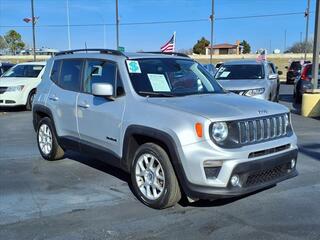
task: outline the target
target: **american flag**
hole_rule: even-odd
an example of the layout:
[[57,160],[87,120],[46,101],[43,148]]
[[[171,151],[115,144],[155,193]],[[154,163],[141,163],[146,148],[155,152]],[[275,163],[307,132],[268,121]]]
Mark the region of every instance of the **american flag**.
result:
[[[32,18],[24,18],[23,21],[27,23],[31,22],[32,20]],[[39,18],[40,17],[34,17],[34,23],[36,23]]]
[[267,50],[262,50],[257,57],[257,61],[266,61],[267,60],[266,51]]
[[170,40],[164,45],[160,48],[161,50],[161,52],[174,52],[175,46],[175,33],[174,33]]

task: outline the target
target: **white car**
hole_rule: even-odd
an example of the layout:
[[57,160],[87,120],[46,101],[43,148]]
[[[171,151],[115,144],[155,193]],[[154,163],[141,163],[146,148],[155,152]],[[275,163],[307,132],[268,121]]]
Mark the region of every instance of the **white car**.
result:
[[45,66],[46,62],[30,62],[18,64],[13,67],[3,74],[0,79],[0,107],[16,106],[25,105],[27,110],[31,110],[32,106],[33,99],[36,92],[36,88],[41,81]]

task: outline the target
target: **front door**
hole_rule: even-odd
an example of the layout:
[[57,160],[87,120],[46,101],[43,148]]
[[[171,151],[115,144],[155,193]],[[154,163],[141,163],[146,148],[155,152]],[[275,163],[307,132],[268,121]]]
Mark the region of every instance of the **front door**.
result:
[[111,61],[90,59],[85,62],[85,64],[82,93],[79,95],[77,103],[77,115],[80,137],[82,143],[93,145],[100,148],[104,148],[121,157],[120,140],[120,134],[122,126],[122,121],[125,105],[125,97],[118,96],[113,99],[92,95],[92,84],[97,83],[109,83],[113,85],[114,89],[117,89],[118,84],[121,80],[119,76],[116,63],[110,62]]

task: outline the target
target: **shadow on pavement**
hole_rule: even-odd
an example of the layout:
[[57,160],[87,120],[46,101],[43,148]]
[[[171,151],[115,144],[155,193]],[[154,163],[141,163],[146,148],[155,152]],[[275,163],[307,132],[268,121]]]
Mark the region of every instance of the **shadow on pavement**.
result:
[[190,206],[195,207],[200,207],[198,208],[205,207],[217,207],[227,205],[242,199],[261,192],[272,188],[277,185],[272,185],[272,186],[259,190],[255,191],[251,193],[240,196],[227,198],[222,198],[214,200],[199,200],[195,202],[191,203],[190,203],[185,199],[184,199],[180,202],[179,202],[182,207],[188,207]]
[[[124,171],[118,168],[112,166],[100,160],[79,154],[80,153],[73,152],[69,151],[71,152],[67,152],[65,157],[86,165],[92,168],[96,169],[105,173],[113,176],[125,182],[127,182],[130,189],[134,195],[134,192],[132,187],[130,175]],[[241,196],[229,198],[212,200],[201,200],[191,203],[188,202],[186,197],[184,195],[178,204],[182,207],[198,207],[196,208],[205,207],[215,207],[230,204],[241,199],[273,187],[272,185],[271,187],[256,191],[252,193]]]
[[0,113],[3,112],[3,113],[8,112],[21,112],[26,111],[26,110],[25,106],[20,106],[16,107],[0,107]]
[[68,151],[65,157],[73,160],[86,165],[90,167],[98,170],[113,176],[121,180],[127,182],[130,186],[131,184],[130,179],[130,175],[122,170],[122,169],[114,167],[103,161],[95,159],[85,155],[83,155],[79,153]]
[[320,161],[320,143],[315,143],[311,144],[299,145],[299,151],[304,154],[308,156],[317,161]]

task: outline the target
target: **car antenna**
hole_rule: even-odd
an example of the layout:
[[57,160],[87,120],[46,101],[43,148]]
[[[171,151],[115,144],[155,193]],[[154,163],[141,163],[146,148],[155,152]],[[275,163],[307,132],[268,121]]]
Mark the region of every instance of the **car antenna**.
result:
[[85,41],[85,48],[87,54],[87,45]]

